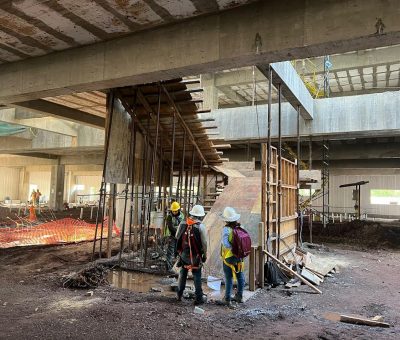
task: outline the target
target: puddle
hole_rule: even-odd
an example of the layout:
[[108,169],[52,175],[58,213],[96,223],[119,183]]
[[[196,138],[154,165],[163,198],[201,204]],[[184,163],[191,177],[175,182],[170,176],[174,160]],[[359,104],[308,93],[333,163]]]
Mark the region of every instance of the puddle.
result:
[[[176,297],[176,293],[171,288],[171,284],[176,283],[177,285],[177,279],[153,274],[134,272],[119,270],[109,271],[108,278],[109,283],[114,287],[131,290],[137,293],[147,293],[158,294],[162,296]],[[203,291],[209,298],[216,299],[220,299],[223,295],[223,289],[216,291],[209,288],[205,282],[202,283]],[[193,280],[188,278],[187,283],[187,287],[194,287]]]

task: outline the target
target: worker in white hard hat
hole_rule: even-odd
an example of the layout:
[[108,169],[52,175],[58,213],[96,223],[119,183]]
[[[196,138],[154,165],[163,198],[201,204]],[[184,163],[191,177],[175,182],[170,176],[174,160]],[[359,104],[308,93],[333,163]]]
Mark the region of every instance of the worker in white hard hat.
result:
[[198,305],[206,302],[202,289],[201,276],[202,265],[207,261],[207,242],[206,229],[202,221],[205,215],[204,207],[200,205],[195,205],[189,212],[189,216],[186,221],[181,223],[176,234],[177,242],[177,252],[180,258],[178,265],[181,267],[179,276],[177,298],[180,301],[186,286],[187,275],[189,270],[192,271],[195,289],[195,299],[194,304]]
[[233,281],[237,280],[237,291],[233,300],[239,303],[243,303],[243,292],[245,283],[244,270],[244,259],[248,254],[251,247],[251,240],[249,235],[241,226],[239,222],[240,216],[233,207],[226,207],[220,217],[225,223],[222,233],[221,240],[221,256],[223,263],[223,267],[225,279],[225,295],[223,300],[221,301],[224,305],[231,306],[231,293],[233,286]]
[[178,202],[174,201],[170,206],[170,210],[166,219],[164,231],[164,235],[165,241],[167,245],[166,258],[166,267],[167,271],[172,271],[174,263],[174,259],[176,251],[176,233],[179,226],[182,221],[184,221],[184,215]]

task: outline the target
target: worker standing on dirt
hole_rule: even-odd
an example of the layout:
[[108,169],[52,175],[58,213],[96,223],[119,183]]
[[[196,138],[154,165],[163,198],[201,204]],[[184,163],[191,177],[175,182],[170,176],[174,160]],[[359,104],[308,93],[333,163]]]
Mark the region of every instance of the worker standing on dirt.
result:
[[195,204],[189,213],[189,216],[186,221],[181,223],[176,234],[177,242],[177,250],[179,257],[178,266],[181,267],[179,276],[177,298],[180,302],[185,289],[188,272],[190,270],[192,271],[195,289],[195,305],[203,304],[206,300],[203,296],[201,277],[202,265],[206,262],[207,244],[206,230],[202,221],[205,215],[203,206]]
[[167,271],[171,271],[173,267],[176,250],[176,233],[179,226],[182,221],[184,221],[184,215],[178,202],[172,202],[171,207],[170,205],[170,210],[166,219],[166,224],[164,230],[164,237],[166,241],[167,246],[166,259],[166,267]]
[[237,291],[233,299],[238,303],[243,303],[243,292],[245,283],[244,270],[244,258],[250,253],[251,247],[251,240],[249,234],[242,228],[238,222],[240,215],[231,207],[226,207],[220,217],[226,223],[222,232],[221,251],[221,255],[223,262],[223,267],[225,278],[225,296],[221,303],[231,307],[231,293],[233,286],[233,280],[236,279],[237,283]]
[[36,190],[35,201],[37,206],[39,206],[40,200],[41,195],[42,195],[40,191],[39,190],[39,189]]
[[30,200],[32,205],[35,206],[36,202],[36,192],[33,188],[33,190],[30,196]]

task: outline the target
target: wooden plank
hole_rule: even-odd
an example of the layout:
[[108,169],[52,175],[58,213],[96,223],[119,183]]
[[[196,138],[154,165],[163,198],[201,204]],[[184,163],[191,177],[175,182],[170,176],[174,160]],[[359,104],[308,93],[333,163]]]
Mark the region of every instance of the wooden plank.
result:
[[287,270],[293,275],[298,278],[304,283],[311,288],[316,292],[320,294],[322,294],[322,291],[318,289],[318,288],[314,286],[300,275],[287,266],[273,255],[267,251],[265,249],[264,252],[265,253],[273,260],[279,264]]
[[379,321],[375,321],[370,319],[359,317],[344,315],[340,315],[340,321],[342,322],[355,324],[372,326],[375,327],[382,327],[389,328],[390,324],[383,322]]
[[256,251],[256,247],[252,247],[251,252],[249,258],[249,290],[251,291],[255,291],[255,269]]
[[259,268],[258,272],[259,278],[258,276],[259,286],[260,288],[264,288],[264,272],[265,256],[263,250],[264,252],[265,246],[265,225],[262,221],[259,224],[259,233],[258,237],[259,241]]

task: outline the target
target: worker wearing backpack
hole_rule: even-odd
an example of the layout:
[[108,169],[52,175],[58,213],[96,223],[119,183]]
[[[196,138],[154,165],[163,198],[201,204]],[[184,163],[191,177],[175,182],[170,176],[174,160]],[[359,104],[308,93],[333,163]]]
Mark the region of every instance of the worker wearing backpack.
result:
[[179,257],[178,266],[181,266],[178,282],[177,300],[181,301],[183,293],[185,289],[188,272],[190,270],[192,271],[195,289],[195,299],[194,304],[198,305],[206,302],[203,296],[201,277],[202,264],[206,262],[207,244],[206,230],[204,224],[201,223],[205,215],[203,206],[199,205],[195,205],[189,212],[189,217],[179,225],[176,235],[177,241],[177,250]]
[[220,217],[226,222],[222,232],[221,251],[221,255],[223,262],[223,268],[225,276],[225,296],[222,302],[225,305],[230,306],[232,298],[231,293],[233,286],[233,280],[236,279],[237,283],[237,291],[233,299],[239,303],[243,303],[243,292],[245,283],[244,270],[244,258],[249,255],[251,248],[251,240],[249,234],[242,228],[238,222],[240,215],[231,207],[226,207]]

